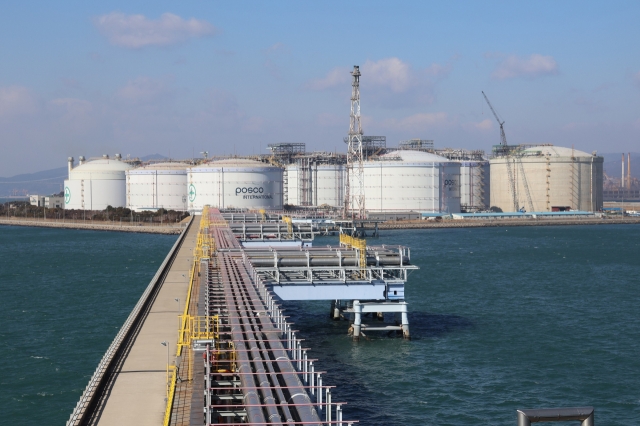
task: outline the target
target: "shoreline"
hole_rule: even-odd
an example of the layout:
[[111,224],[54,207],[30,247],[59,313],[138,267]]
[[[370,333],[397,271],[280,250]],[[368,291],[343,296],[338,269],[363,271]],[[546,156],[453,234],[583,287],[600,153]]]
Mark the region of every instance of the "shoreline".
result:
[[[628,224],[640,224],[640,218],[609,219],[595,218],[567,219],[491,219],[447,220],[438,222],[429,220],[420,220],[389,222],[382,222],[378,224],[378,230],[413,229],[471,228],[502,227],[543,226],[609,225]],[[81,221],[73,221],[56,219],[38,220],[19,218],[0,218],[0,225],[14,226],[40,227],[66,229],[89,230],[116,232],[142,233],[172,235],[179,235],[184,228],[183,224],[156,224],[151,226],[138,223],[134,225],[122,223],[93,221],[88,223]],[[366,230],[374,230],[367,226]]]
[[83,223],[83,221],[59,220],[59,219],[36,220],[20,218],[0,218],[0,225],[13,226],[40,227],[66,229],[89,230],[116,232],[141,233],[175,235],[179,235],[185,227],[181,224],[160,225],[148,226],[150,225],[137,224],[133,225],[110,222],[99,222],[95,221],[87,223]]

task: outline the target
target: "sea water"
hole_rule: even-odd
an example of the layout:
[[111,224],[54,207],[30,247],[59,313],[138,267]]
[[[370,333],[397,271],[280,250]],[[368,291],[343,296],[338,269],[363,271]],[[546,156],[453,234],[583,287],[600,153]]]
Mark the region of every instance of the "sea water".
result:
[[[329,302],[285,302],[285,307],[316,363],[316,370],[326,370],[323,383],[337,386],[333,391],[333,401],[344,402],[344,419],[358,419],[362,425],[515,425],[516,409],[593,405],[596,410],[596,424],[615,425],[638,424],[640,416],[640,227],[633,225],[542,227],[382,231],[380,239],[368,239],[368,245],[399,244],[411,247],[411,261],[421,268],[410,275],[405,292],[409,308],[411,341],[375,332],[355,343],[347,334],[348,322],[329,320]],[[65,422],[109,344],[177,237],[169,236],[44,229],[0,227],[0,283],[2,362],[3,371],[0,380],[0,409],[7,424],[61,424]],[[320,237],[314,245],[335,244],[337,237]]]

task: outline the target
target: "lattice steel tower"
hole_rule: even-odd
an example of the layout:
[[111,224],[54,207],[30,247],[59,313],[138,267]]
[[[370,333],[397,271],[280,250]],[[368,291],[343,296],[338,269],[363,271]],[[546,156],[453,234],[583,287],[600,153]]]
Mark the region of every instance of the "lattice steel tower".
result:
[[363,134],[360,117],[360,102],[359,79],[361,74],[359,70],[359,66],[355,66],[351,74],[353,76],[352,81],[351,109],[350,120],[350,127],[348,137],[347,162],[347,176],[345,188],[344,217],[346,218],[350,212],[355,213],[361,219],[365,218],[364,170],[363,163],[363,147],[362,136]]

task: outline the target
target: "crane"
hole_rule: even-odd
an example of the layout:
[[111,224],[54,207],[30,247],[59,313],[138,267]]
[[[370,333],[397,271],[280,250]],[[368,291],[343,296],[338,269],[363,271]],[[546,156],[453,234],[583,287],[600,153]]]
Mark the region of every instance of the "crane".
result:
[[500,127],[501,141],[499,149],[494,151],[498,154],[505,156],[506,165],[509,179],[509,188],[511,193],[514,211],[519,211],[514,174],[511,165],[511,159],[509,156],[508,146],[504,129],[504,120],[501,121],[497,113],[494,109],[484,91],[482,91],[484,98],[497,121]]

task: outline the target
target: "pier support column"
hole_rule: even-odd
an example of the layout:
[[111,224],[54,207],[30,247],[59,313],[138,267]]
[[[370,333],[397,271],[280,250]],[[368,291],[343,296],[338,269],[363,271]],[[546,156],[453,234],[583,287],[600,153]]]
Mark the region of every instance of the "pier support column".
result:
[[341,305],[340,300],[333,300],[331,304],[330,317],[335,321],[340,320],[340,307]]
[[407,304],[403,302],[401,305],[401,325],[404,339],[410,339],[409,327],[408,316],[408,311]]
[[362,306],[358,300],[354,300],[353,305],[354,318],[353,331],[353,336],[354,340],[359,340],[361,332],[361,322]]

